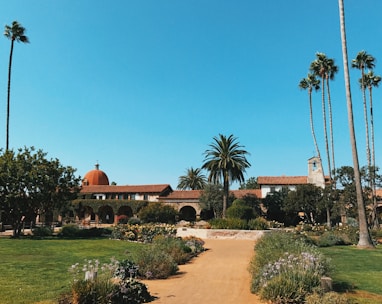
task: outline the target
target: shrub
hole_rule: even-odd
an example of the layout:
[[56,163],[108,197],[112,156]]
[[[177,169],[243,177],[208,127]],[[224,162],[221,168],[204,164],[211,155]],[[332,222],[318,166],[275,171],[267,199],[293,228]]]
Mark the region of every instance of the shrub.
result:
[[354,302],[352,300],[347,298],[346,295],[335,293],[337,292],[327,292],[329,293],[325,293],[322,295],[318,293],[314,293],[306,297],[306,304],[350,304]]
[[164,279],[176,273],[178,269],[177,263],[174,260],[169,254],[163,251],[158,251],[156,247],[151,244],[148,244],[146,249],[141,251],[138,255],[136,263],[139,267],[138,274],[139,272],[140,277],[148,279]]
[[316,242],[317,246],[322,247],[326,247],[338,245],[347,245],[348,243],[344,240],[340,234],[337,234],[331,231],[328,231],[319,236]]
[[65,225],[63,227],[58,235],[58,236],[68,238],[74,238],[78,236],[79,232],[80,229],[75,225]]
[[250,269],[252,276],[251,292],[258,292],[263,299],[276,303],[303,303],[306,296],[311,293],[320,286],[320,278],[328,273],[329,266],[323,255],[318,252],[317,248],[309,244],[302,238],[292,233],[280,232],[266,233],[256,244],[255,247],[256,254],[251,262]]
[[205,242],[201,239],[194,236],[191,236],[183,238],[183,240],[188,247],[190,248],[193,255],[196,255],[204,251],[205,250],[204,247]]
[[248,221],[248,229],[251,230],[264,230],[268,229],[268,223],[264,218],[260,217],[259,217],[255,219],[250,219],[252,220]]
[[46,226],[42,227],[37,227],[33,228],[32,232],[34,237],[41,237],[52,236],[53,232],[53,230],[49,227]]
[[173,237],[167,237],[159,236],[154,238],[152,245],[158,251],[162,251],[170,255],[173,259],[178,265],[184,264],[191,259],[192,255],[192,251],[181,238]]
[[254,213],[253,208],[247,205],[245,201],[240,199],[236,199],[230,207],[226,209],[227,217],[230,218],[236,218],[240,219],[247,220],[247,221],[253,218],[254,218]]
[[244,229],[244,230],[248,228],[247,223],[246,221],[241,219],[235,218],[226,218],[224,219],[213,219],[209,222],[211,226],[211,228],[216,229]]
[[111,234],[111,230],[104,228],[99,228],[95,227],[87,229],[80,229],[78,226],[74,225],[65,225],[61,230],[58,235],[59,237],[66,238],[87,238],[100,237],[104,235],[109,235]]
[[174,224],[176,220],[176,215],[177,217],[178,213],[173,207],[159,203],[150,203],[145,207],[144,207],[139,211],[138,215],[140,219],[144,222],[149,223],[165,223]]
[[176,236],[176,230],[175,226],[167,224],[145,224],[143,225],[118,225],[114,227],[111,236],[113,239],[117,239],[134,241],[138,241],[146,243],[152,242],[153,238],[159,235],[168,236]]

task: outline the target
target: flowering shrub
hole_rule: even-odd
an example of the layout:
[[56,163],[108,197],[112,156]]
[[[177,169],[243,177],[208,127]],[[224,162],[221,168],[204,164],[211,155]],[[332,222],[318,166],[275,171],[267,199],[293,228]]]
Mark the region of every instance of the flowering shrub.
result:
[[317,249],[292,233],[278,232],[266,234],[263,238],[259,240],[255,246],[256,254],[251,262],[250,270],[252,274],[252,291],[258,293],[265,300],[271,301],[275,303],[304,303],[306,296],[314,291],[320,284],[320,278],[328,273],[329,266],[323,255],[319,253]]
[[187,236],[189,237],[184,237],[183,240],[185,243],[185,245],[189,247],[194,255],[196,255],[204,251],[205,250],[204,247],[205,242],[201,239],[194,236]]
[[118,225],[113,228],[112,238],[117,239],[125,240],[136,241],[147,243],[151,243],[154,238],[159,235],[166,236],[176,236],[176,229],[174,225],[164,224],[151,224],[137,225],[139,224],[132,225],[128,224],[126,225]]
[[148,292],[146,286],[135,278],[138,267],[133,263],[129,261],[124,261],[120,262],[112,258],[111,263],[100,265],[98,260],[92,260],[86,261],[81,267],[78,263],[71,266],[69,270],[73,276],[71,287],[71,299],[70,303],[75,304],[94,304],[92,303],[105,304],[130,303],[135,304],[151,302],[154,298]]

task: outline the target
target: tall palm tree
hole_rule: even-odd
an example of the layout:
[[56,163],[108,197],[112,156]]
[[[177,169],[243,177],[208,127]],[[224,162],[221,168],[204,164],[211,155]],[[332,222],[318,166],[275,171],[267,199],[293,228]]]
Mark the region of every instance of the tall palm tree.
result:
[[328,173],[331,180],[331,163],[329,151],[329,144],[327,130],[326,110],[325,99],[325,88],[328,66],[328,59],[325,54],[321,53],[316,53],[316,59],[310,64],[310,69],[315,75],[320,77],[322,86],[321,88],[322,102],[322,108],[323,122],[325,142],[325,146],[326,150],[328,166]]
[[379,222],[377,214],[377,209],[378,205],[376,195],[376,184],[375,180],[376,178],[375,151],[374,128],[373,104],[372,91],[373,87],[378,87],[382,77],[378,75],[374,75],[373,71],[369,71],[369,72],[365,74],[363,80],[359,82],[361,86],[363,85],[368,88],[369,92],[369,101],[371,137],[371,168],[368,170],[371,170],[371,178],[373,197],[373,211],[372,215],[373,219],[372,220],[374,228],[379,228]]
[[352,154],[354,171],[354,175],[358,210],[359,230],[359,241],[357,246],[361,248],[372,248],[374,247],[370,236],[367,223],[366,212],[362,192],[361,179],[358,158],[353,116],[352,102],[348,61],[347,45],[345,23],[344,4],[344,0],[339,0],[339,12],[341,36],[343,58],[344,74],[345,85],[348,115],[348,120],[350,137]]
[[186,170],[186,174],[182,176],[179,177],[179,182],[177,188],[180,189],[185,190],[189,189],[194,190],[200,190],[204,188],[206,184],[206,180],[207,180],[205,175],[203,175],[201,169],[199,168],[193,169],[195,168],[191,167],[190,168]]
[[14,43],[15,41],[25,43],[29,43],[29,40],[27,36],[25,36],[25,28],[21,26],[21,24],[16,21],[13,21],[11,26],[7,25],[5,27],[4,35],[11,40],[11,44],[9,60],[8,77],[8,83],[7,102],[6,135],[6,150],[10,149],[9,148],[9,126],[10,106],[10,97],[11,79],[12,59],[13,55]]
[[329,122],[330,142],[331,142],[332,164],[332,171],[336,171],[335,160],[334,139],[333,125],[332,110],[331,98],[330,87],[330,80],[334,80],[335,74],[338,73],[338,66],[335,65],[334,59],[329,58],[328,57],[327,62],[326,83],[328,100]]
[[364,118],[365,124],[366,148],[367,164],[370,171],[371,163],[370,143],[369,136],[369,126],[367,109],[366,92],[366,86],[364,83],[365,79],[364,74],[365,76],[365,68],[370,69],[374,68],[374,61],[375,61],[374,57],[369,54],[365,51],[361,51],[357,54],[356,58],[352,60],[352,67],[361,70],[361,77],[359,80],[361,85],[360,86],[362,91],[363,101]]
[[250,163],[246,160],[246,155],[250,154],[237,142],[237,138],[230,134],[229,138],[219,133],[219,137],[213,137],[214,142],[208,146],[211,148],[204,152],[205,156],[205,161],[202,167],[210,172],[208,179],[209,182],[220,183],[222,179],[223,185],[223,210],[222,214],[224,219],[226,213],[228,194],[229,196],[229,186],[233,181],[244,182],[244,175],[246,168],[250,168]]
[[310,123],[311,130],[317,155],[320,160],[321,160],[321,158],[319,148],[317,142],[314,128],[313,117],[312,96],[312,91],[314,90],[316,91],[320,89],[320,80],[318,80],[314,74],[308,73],[307,77],[302,79],[299,84],[299,88],[308,90],[309,102]]

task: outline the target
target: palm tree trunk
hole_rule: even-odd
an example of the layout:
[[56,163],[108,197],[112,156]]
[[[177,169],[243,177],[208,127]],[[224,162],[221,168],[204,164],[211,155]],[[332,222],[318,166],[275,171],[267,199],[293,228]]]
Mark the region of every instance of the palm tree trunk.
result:
[[328,138],[327,131],[326,111],[325,102],[325,80],[323,75],[322,77],[322,106],[323,124],[324,130],[325,144],[327,157],[328,167],[328,172],[330,180],[331,180],[331,164],[329,150]]
[[348,115],[348,120],[350,137],[352,154],[353,159],[354,173],[357,200],[359,223],[359,241],[357,246],[361,248],[374,248],[368,229],[367,222],[365,207],[363,198],[358,158],[354,125],[351,93],[349,69],[348,66],[348,61],[347,46],[345,25],[344,4],[344,0],[339,0],[339,7],[340,23],[342,47],[343,58],[344,74],[346,94]]
[[224,172],[223,193],[223,204],[222,217],[225,218],[226,218],[226,214],[227,204],[229,193],[229,179],[228,172]]
[[310,123],[312,135],[314,142],[314,144],[316,149],[317,155],[321,162],[321,158],[319,149],[315,133],[313,119],[312,99],[312,91],[313,90],[309,89],[309,98],[310,116]]
[[10,99],[11,79],[12,62],[14,43],[14,39],[11,40],[11,45],[9,61],[8,78],[7,98],[7,104],[6,123],[6,151],[10,150],[9,149],[9,130],[10,110]]
[[362,82],[362,86],[363,106],[364,114],[365,128],[366,148],[367,163],[368,167],[369,174],[370,176],[371,159],[370,152],[369,130],[368,125],[369,127],[367,110],[366,93],[365,94],[366,88],[365,90],[363,82],[364,76],[364,72],[362,68],[361,70],[362,76],[361,80]]
[[[332,110],[331,99],[329,83],[329,79],[327,77],[326,80],[327,87],[328,101],[329,119],[330,137],[331,147],[332,159],[332,163],[333,171],[335,171],[335,161],[334,142],[333,126],[332,117]],[[330,175],[331,177],[331,172]]]

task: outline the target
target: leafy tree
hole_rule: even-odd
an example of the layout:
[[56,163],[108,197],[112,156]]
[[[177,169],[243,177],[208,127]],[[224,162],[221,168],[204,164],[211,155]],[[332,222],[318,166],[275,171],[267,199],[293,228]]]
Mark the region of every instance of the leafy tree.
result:
[[18,236],[21,231],[21,226],[22,222],[30,221],[33,222],[38,214],[47,215],[46,218],[51,220],[53,211],[65,208],[68,202],[75,198],[79,189],[80,178],[74,176],[75,170],[70,167],[63,167],[57,159],[52,159],[48,160],[45,153],[41,150],[36,151],[33,147],[29,148],[19,149],[17,153],[12,150],[7,150],[0,155],[0,209],[4,211],[5,215],[5,222],[13,224],[14,236]]
[[207,210],[212,210],[215,218],[221,218],[222,216],[222,207],[223,193],[223,189],[221,185],[219,184],[207,184],[201,194],[201,195],[199,199],[199,203],[202,209]]
[[187,169],[186,174],[182,176],[179,177],[179,182],[177,187],[178,189],[187,190],[189,189],[194,190],[199,190],[203,189],[206,184],[206,179],[205,175],[203,175],[200,168],[193,169],[195,168],[191,167]]
[[231,134],[228,138],[220,133],[219,137],[214,137],[214,142],[210,145],[210,149],[205,151],[205,161],[202,167],[210,172],[208,179],[209,182],[219,183],[222,179],[223,189],[223,204],[222,215],[224,219],[227,206],[227,202],[229,194],[229,186],[233,181],[244,182],[244,177],[245,169],[250,167],[250,163],[246,160],[246,155],[249,154],[246,150],[242,149],[242,146],[238,143],[236,138]]
[[8,79],[7,102],[7,107],[6,130],[6,150],[10,149],[9,148],[9,127],[10,107],[10,100],[11,80],[11,76],[12,64],[14,44],[15,41],[25,43],[29,43],[29,39],[25,34],[25,28],[21,26],[21,24],[16,21],[13,21],[11,26],[7,25],[5,27],[4,35],[11,40],[11,44],[9,60],[8,75]]
[[320,89],[320,80],[316,79],[316,77],[314,74],[308,73],[307,77],[302,79],[299,84],[300,88],[305,90],[306,88],[308,91],[309,101],[309,105],[310,121],[311,131],[318,158],[321,160],[321,157],[319,148],[317,142],[314,128],[313,117],[312,96],[312,91],[314,90],[316,91]]
[[287,213],[284,209],[285,199],[290,191],[288,187],[283,187],[280,191],[276,191],[268,193],[266,197],[261,201],[266,209],[266,216],[268,220],[273,220],[278,222],[283,223],[287,226],[294,224],[294,220],[297,214],[293,213]]
[[244,199],[235,199],[230,207],[227,208],[227,217],[230,218],[237,218],[247,220],[247,221],[255,217],[254,211],[252,207],[249,205],[247,203]]
[[323,210],[319,207],[322,199],[322,188],[316,186],[312,184],[305,184],[303,185],[297,185],[295,191],[290,191],[285,199],[284,210],[288,212],[297,214],[303,211],[305,220],[306,220],[312,224],[314,224],[319,220]]
[[241,183],[240,184],[239,190],[254,189],[260,189],[260,187],[257,182],[257,178],[255,177],[249,177],[245,182]]
[[355,133],[354,126],[352,103],[350,80],[348,61],[346,33],[345,23],[344,2],[343,0],[339,0],[339,14],[341,34],[342,50],[343,57],[344,75],[346,95],[350,138],[353,161],[357,199],[358,212],[359,228],[359,241],[357,246],[361,248],[374,248],[370,235],[367,224],[366,212],[362,192],[361,178],[360,174],[358,156]]

